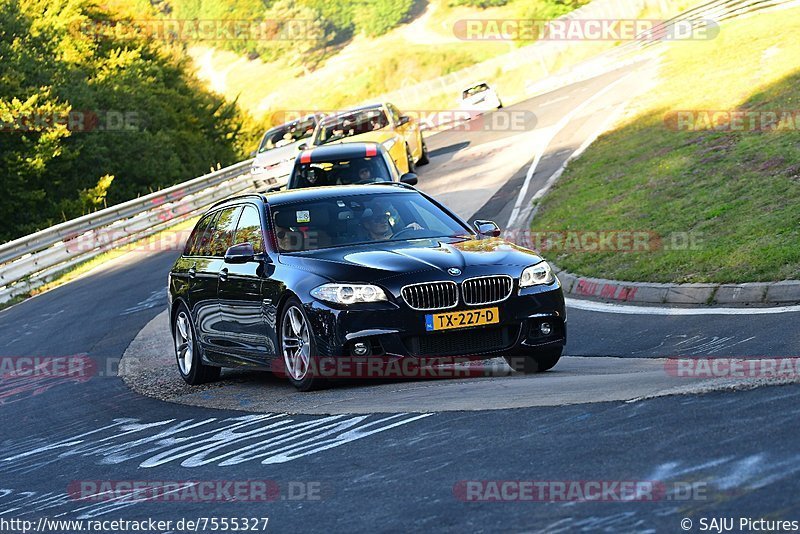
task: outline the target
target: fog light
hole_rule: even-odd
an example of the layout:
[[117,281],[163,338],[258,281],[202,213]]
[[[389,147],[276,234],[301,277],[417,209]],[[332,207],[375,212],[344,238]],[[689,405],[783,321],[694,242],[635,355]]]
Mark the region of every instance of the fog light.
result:
[[369,352],[369,346],[363,342],[359,342],[354,345],[353,349],[353,353],[357,356],[366,356]]
[[550,324],[545,322],[540,325],[540,331],[543,335],[547,336],[548,335],[552,332],[552,328]]

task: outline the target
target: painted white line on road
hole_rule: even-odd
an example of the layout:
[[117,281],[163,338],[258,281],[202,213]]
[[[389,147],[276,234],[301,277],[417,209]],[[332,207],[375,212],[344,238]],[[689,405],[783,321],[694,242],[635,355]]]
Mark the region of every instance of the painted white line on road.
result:
[[598,92],[594,94],[574,108],[555,125],[552,136],[543,143],[541,150],[537,151],[533,161],[526,174],[526,177],[518,195],[517,200],[513,209],[506,227],[508,228],[512,227],[518,216],[531,182],[533,176],[542,158],[544,152],[549,145],[558,134],[564,128],[581,112],[590,104],[636,73],[635,70],[611,83]]
[[565,298],[568,308],[585,311],[631,315],[689,316],[706,315],[766,315],[788,313],[800,313],[800,305],[763,308],[685,308],[642,306],[607,303],[584,300],[580,299]]

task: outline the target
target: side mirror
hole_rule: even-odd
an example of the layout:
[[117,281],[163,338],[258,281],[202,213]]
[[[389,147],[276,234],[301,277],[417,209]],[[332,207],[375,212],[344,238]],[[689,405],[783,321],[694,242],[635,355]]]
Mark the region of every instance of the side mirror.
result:
[[304,150],[308,148],[308,144],[306,143],[301,143],[301,144],[297,146],[298,151],[300,151]]
[[398,125],[404,125],[410,122],[410,117],[406,115],[401,115],[398,122]]
[[258,151],[254,150],[250,152],[250,157],[252,158],[256,157],[257,153],[257,152]]
[[495,222],[486,220],[475,220],[473,224],[478,234],[482,236],[491,237],[498,237],[501,235],[501,231],[499,227]]
[[417,185],[418,181],[418,177],[417,174],[413,173],[404,173],[400,178],[401,182],[412,186]]
[[254,260],[255,256],[255,252],[251,243],[247,242],[245,243],[237,244],[230,247],[227,250],[224,257],[224,262],[231,264],[243,264]]

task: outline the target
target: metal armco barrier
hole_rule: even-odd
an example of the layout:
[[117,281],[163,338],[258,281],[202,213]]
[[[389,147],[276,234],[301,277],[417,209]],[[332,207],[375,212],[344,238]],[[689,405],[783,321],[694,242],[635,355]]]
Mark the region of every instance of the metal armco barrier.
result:
[[0,303],[47,282],[49,277],[74,265],[90,259],[110,249],[125,245],[155,233],[196,215],[215,202],[236,194],[251,191],[253,186],[249,174],[251,159],[160,191],[65,222],[27,236],[0,245]]

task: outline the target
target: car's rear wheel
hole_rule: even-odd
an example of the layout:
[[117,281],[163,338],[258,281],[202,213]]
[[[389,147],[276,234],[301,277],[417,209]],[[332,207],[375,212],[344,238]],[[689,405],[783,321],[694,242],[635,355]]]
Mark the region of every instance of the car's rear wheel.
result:
[[539,352],[535,355],[515,356],[505,356],[504,358],[510,367],[518,372],[529,374],[547,371],[556,365],[562,355],[563,347],[560,346],[556,348],[549,348]]
[[280,321],[280,347],[285,373],[291,384],[301,391],[309,391],[321,387],[323,380],[316,375],[316,346],[310,324],[301,303],[295,298],[291,298],[283,308]]
[[415,172],[415,165],[413,157],[407,144],[405,148],[407,159],[408,169],[407,173],[411,173]]
[[181,302],[178,309],[174,322],[173,335],[175,350],[179,373],[186,383],[193,385],[197,385],[213,381],[220,377],[221,368],[207,365],[202,362],[201,353],[191,315],[187,307]]
[[429,163],[429,159],[427,146],[424,140],[424,138],[421,142],[422,152],[421,156],[417,163],[418,166],[422,166],[427,164]]

